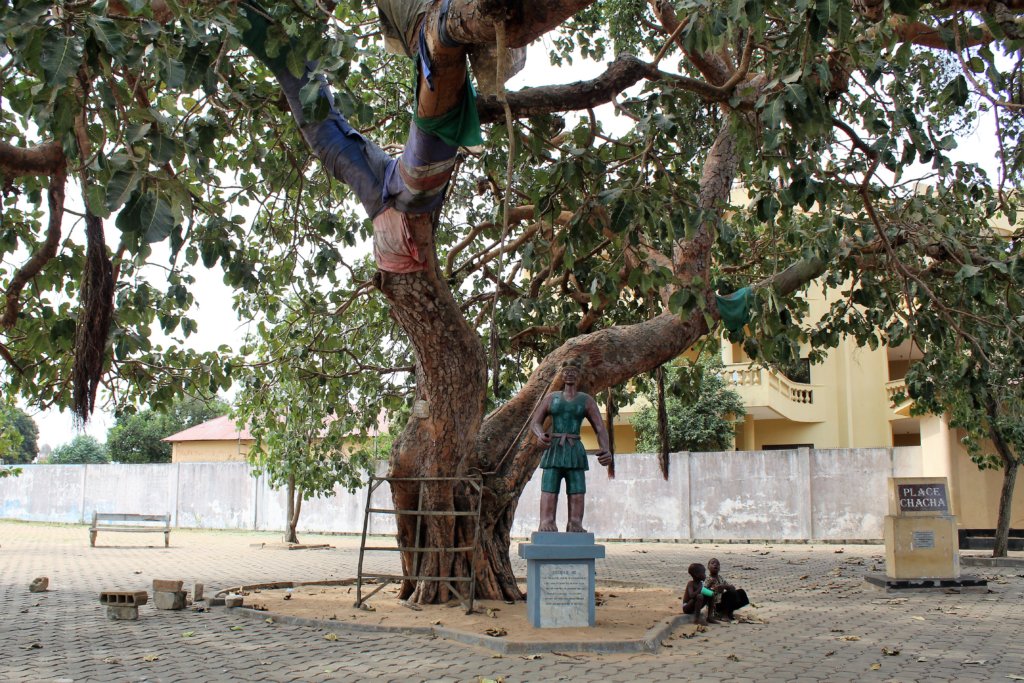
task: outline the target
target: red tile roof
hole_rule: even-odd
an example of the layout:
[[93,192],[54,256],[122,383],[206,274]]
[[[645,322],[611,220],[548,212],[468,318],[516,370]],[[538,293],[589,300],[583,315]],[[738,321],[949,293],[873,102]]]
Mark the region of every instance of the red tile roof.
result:
[[225,415],[208,421],[179,432],[163,439],[168,442],[199,441],[252,441],[253,437],[247,429],[238,429],[235,423],[230,417]]

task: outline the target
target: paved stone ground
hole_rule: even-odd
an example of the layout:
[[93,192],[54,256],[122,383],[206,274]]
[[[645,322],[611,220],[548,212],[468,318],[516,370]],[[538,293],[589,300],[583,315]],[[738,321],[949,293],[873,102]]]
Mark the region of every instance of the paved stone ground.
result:
[[[303,542],[331,542],[335,551],[289,551],[273,547],[277,535],[240,532],[174,530],[167,550],[159,534],[99,534],[100,547],[89,548],[86,527],[0,522],[0,681],[318,681],[475,682],[483,678],[507,681],[599,681],[603,683],[677,680],[780,681],[968,681],[1023,680],[1024,672],[1024,568],[968,569],[991,580],[991,593],[889,596],[865,584],[862,576],[882,567],[880,546],[839,546],[630,543],[608,543],[608,559],[598,564],[601,578],[681,587],[688,563],[720,557],[725,577],[746,588],[766,624],[716,626],[692,639],[672,638],[659,653],[635,655],[544,655],[537,659],[507,655],[443,640],[397,634],[347,633],[339,627],[334,642],[315,628],[253,622],[221,608],[208,613],[163,612],[144,605],[138,622],[108,622],[98,601],[99,590],[148,588],[154,577],[204,581],[208,593],[237,584],[276,580],[312,580],[355,576],[358,540],[348,537],[303,536]],[[40,574],[50,577],[50,592],[29,594],[28,583]],[[385,570],[393,555],[370,557],[374,569]],[[883,646],[900,652],[894,656],[883,655]]]

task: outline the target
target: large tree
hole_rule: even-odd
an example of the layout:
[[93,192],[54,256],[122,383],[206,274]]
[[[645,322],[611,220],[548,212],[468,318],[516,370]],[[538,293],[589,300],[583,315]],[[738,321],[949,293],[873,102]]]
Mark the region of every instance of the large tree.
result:
[[[413,399],[412,415],[391,453],[391,474],[395,477],[480,475],[485,487],[480,553],[474,557],[479,596],[521,598],[508,558],[509,532],[519,495],[538,463],[541,449],[523,429],[566,357],[583,357],[582,389],[598,396],[660,366],[717,330],[724,311],[732,340],[743,340],[749,354],[782,367],[795,359],[801,339],[822,350],[848,333],[871,345],[959,333],[965,308],[961,295],[992,302],[979,316],[988,325],[1021,329],[1023,268],[1020,254],[988,229],[998,218],[1016,222],[1014,193],[1024,161],[1020,144],[1022,2],[881,0],[709,1],[627,0],[456,0],[428,11],[424,39],[433,60],[434,83],[413,74],[405,58],[382,54],[376,14],[362,4],[285,0],[261,3],[118,0],[102,3],[5,2],[0,20],[3,37],[0,165],[6,195],[1,246],[9,256],[31,253],[5,280],[2,355],[11,387],[40,403],[74,404],[85,417],[105,382],[117,400],[163,402],[199,381],[210,391],[226,385],[241,359],[155,344],[147,331],[157,321],[169,335],[192,333],[189,265],[220,266],[237,293],[236,308],[269,334],[278,323],[293,334],[278,358],[349,400],[366,424]],[[466,99],[462,59],[478,45],[523,46],[544,35],[549,56],[534,48],[529,60],[568,63],[617,56],[591,81],[526,88],[479,99],[475,108],[486,127],[483,151],[457,155],[441,203],[403,204],[404,247],[417,261],[402,273],[343,251],[373,231],[356,199],[377,219],[385,194],[354,181],[316,134],[329,119],[383,167],[382,149],[401,148],[415,109],[417,126]],[[474,536],[466,519],[437,516],[421,527],[400,519],[400,546],[465,547]],[[949,155],[984,112],[997,123],[990,148],[999,161],[996,178]],[[813,280],[846,293],[825,319],[810,322],[798,293]],[[472,497],[460,487],[434,485],[424,500],[432,510],[466,508]],[[467,574],[465,555],[433,553],[418,568],[437,577]],[[430,603],[448,598],[444,584],[405,582],[403,596]],[[415,487],[394,486],[396,508],[416,507]],[[316,79],[321,73],[335,90],[333,111]],[[618,118],[611,126],[593,108],[611,103]],[[63,208],[69,190],[82,197],[79,208]],[[327,161],[325,174],[310,154],[306,140]],[[256,211],[252,221],[235,212],[239,204]]]

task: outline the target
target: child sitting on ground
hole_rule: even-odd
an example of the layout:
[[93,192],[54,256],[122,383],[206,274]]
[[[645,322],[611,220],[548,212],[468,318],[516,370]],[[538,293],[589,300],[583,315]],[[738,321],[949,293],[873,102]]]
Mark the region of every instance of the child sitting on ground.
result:
[[709,560],[707,569],[709,574],[703,582],[704,587],[713,591],[714,595],[710,600],[709,617],[715,615],[731,621],[734,619],[733,614],[736,610],[750,604],[744,589],[738,589],[726,582],[720,575],[720,562],[716,557]]
[[[687,584],[684,593],[682,608],[683,614],[693,614],[693,623],[704,625],[718,622],[714,619],[712,598],[707,594],[713,595],[713,591],[705,588],[704,583],[707,577],[704,565],[697,563],[693,563],[687,568],[691,579]],[[705,605],[708,609],[707,618],[702,617],[701,613]]]

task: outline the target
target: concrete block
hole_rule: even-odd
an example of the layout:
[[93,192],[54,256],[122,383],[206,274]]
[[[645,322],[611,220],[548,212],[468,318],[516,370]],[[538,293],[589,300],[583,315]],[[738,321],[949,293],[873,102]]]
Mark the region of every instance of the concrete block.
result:
[[204,584],[197,582],[194,584],[192,600],[195,602],[199,602],[204,600]]
[[33,593],[38,593],[46,591],[48,586],[48,577],[38,577],[32,581],[29,586],[29,591]]
[[140,606],[148,603],[148,593],[145,591],[104,591],[100,593],[100,603],[108,605],[119,605]]
[[154,579],[152,586],[154,593],[159,592],[176,592],[182,590],[184,582],[180,580],[170,580]]
[[138,606],[126,604],[107,604],[106,615],[109,620],[138,620]]
[[535,532],[531,537],[531,543],[519,545],[519,556],[527,560],[527,613],[530,624],[536,628],[581,627],[594,626],[596,622],[594,594],[595,590],[595,559],[605,557],[605,546],[594,544],[594,534],[579,533]]
[[225,606],[227,600],[223,597],[213,596],[206,601],[208,607],[214,607]]
[[242,596],[236,595],[229,595],[224,598],[226,608],[227,607],[241,607],[244,600]]
[[164,610],[179,610],[184,609],[186,602],[186,591],[156,591],[154,594],[154,604],[157,609]]

